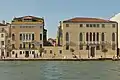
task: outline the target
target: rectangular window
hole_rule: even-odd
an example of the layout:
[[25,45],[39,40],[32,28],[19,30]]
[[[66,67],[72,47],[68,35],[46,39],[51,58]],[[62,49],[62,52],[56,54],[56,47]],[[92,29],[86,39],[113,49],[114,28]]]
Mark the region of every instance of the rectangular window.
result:
[[1,41],[1,45],[4,45],[4,41]]
[[42,34],[40,34],[40,40],[42,40]]
[[20,40],[22,40],[22,34],[20,34]]
[[1,34],[1,37],[4,37],[4,34]]
[[62,54],[62,50],[59,50],[59,53]]
[[89,27],[89,24],[86,24],[86,27]]
[[90,24],[90,27],[92,27],[92,24]]
[[34,34],[32,34],[32,40],[34,40]]
[[66,24],[66,27],[69,27],[69,24]]
[[115,24],[112,24],[112,27],[115,28]]
[[99,27],[99,24],[97,24],[97,27]]
[[80,27],[83,27],[83,24],[80,24]]
[[96,27],[96,24],[93,24],[93,27]]
[[50,54],[52,54],[52,50],[50,50]]
[[102,24],[102,28],[105,28],[105,24]]

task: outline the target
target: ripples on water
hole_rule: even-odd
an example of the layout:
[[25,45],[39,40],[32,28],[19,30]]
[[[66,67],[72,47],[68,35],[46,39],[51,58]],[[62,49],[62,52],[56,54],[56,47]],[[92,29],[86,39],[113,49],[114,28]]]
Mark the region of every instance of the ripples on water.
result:
[[0,80],[120,80],[120,62],[106,61],[85,61],[81,62],[77,61],[35,61],[37,62],[33,61],[20,61],[6,62],[2,61],[4,62],[0,62]]

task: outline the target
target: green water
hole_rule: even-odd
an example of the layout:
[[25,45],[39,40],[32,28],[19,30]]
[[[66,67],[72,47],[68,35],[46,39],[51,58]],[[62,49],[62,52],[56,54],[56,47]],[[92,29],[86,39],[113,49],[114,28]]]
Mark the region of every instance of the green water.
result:
[[0,80],[120,80],[120,63],[119,61],[114,62],[110,61],[87,61],[89,62],[85,61],[81,62],[77,61],[35,61],[37,62],[28,61],[24,62],[26,61],[20,62],[21,61],[13,62],[6,62],[2,61],[4,62],[0,62]]

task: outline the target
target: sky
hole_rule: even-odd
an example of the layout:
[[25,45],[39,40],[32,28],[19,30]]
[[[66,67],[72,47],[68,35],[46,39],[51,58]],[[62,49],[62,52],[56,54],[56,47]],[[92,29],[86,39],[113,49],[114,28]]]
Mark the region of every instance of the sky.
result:
[[120,0],[0,0],[0,21],[5,20],[8,22],[9,22],[15,17],[27,16],[29,15],[39,17],[44,17],[45,21],[45,27],[48,31],[48,38],[56,38],[57,34],[57,28],[59,24],[59,22],[65,20],[75,17],[95,17],[108,19],[115,15],[116,14],[120,12]]

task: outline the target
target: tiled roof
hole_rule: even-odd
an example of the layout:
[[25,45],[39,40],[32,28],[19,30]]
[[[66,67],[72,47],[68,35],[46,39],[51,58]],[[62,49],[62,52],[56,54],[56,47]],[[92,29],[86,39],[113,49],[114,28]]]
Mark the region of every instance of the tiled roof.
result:
[[22,17],[15,18],[12,20],[17,20],[28,19],[42,19],[44,18],[40,18],[32,16],[24,16]]
[[77,18],[73,18],[68,20],[62,21],[65,22],[77,22],[90,23],[117,23],[114,21],[107,20],[96,18],[91,18],[79,17],[75,17]]

